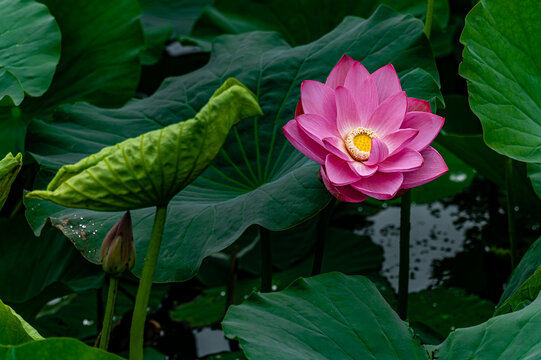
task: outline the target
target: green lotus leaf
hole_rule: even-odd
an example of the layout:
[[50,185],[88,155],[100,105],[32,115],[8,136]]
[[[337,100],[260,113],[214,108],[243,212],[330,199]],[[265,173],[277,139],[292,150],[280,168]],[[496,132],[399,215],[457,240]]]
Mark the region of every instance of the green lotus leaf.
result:
[[18,153],[15,157],[9,152],[0,162],[0,210],[1,210],[9,194],[11,186],[19,172],[22,166],[22,154]]
[[389,360],[399,360],[428,359],[427,354],[414,337],[412,332],[391,308],[371,281],[361,276],[349,276],[339,273],[330,273],[308,278],[300,278],[283,291],[274,293],[253,293],[243,304],[230,307],[222,324],[226,336],[240,341],[243,351],[248,359],[298,360],[328,360],[332,359],[357,360],[366,359]]
[[69,338],[49,338],[42,340],[36,341],[16,346],[6,346],[0,345],[0,360],[60,360],[123,360],[117,355],[95,348],[89,346],[80,341]]
[[[240,0],[233,1],[225,0],[215,0],[212,4],[206,7],[195,24],[189,38],[183,40],[196,43],[205,49],[210,50],[210,41],[217,36],[223,34],[238,34],[246,32],[259,30],[276,31],[289,43],[293,45],[305,44],[315,40],[336,27],[346,16],[351,15],[368,18],[379,5],[383,4],[398,12],[423,18],[426,12],[427,1],[423,0],[349,0],[345,1],[323,0],[268,0],[262,1]],[[449,20],[449,5],[448,0],[436,0],[434,6],[434,25],[445,28]],[[299,31],[299,24],[302,24],[302,31]],[[182,12],[178,12],[177,17],[181,17]]]
[[32,0],[0,0],[0,58],[0,105],[18,105],[23,101],[25,93],[31,96],[40,96],[47,90],[51,82],[60,57],[60,45],[61,35],[58,25],[46,6]]
[[[45,86],[45,76],[41,77],[41,87],[45,87],[46,91],[38,97],[25,97],[19,108],[0,107],[0,121],[2,129],[0,133],[0,154],[23,152],[27,125],[34,118],[48,120],[57,105],[85,101],[104,107],[119,107],[134,96],[140,77],[141,65],[139,57],[143,42],[143,33],[140,19],[141,9],[138,0],[85,0],[84,3],[70,0],[40,0],[47,7],[39,6],[51,13],[32,30],[28,29],[28,38],[35,40],[31,48],[32,53],[20,59],[20,64],[29,64],[27,70],[29,75],[43,71],[51,59],[45,56],[51,54],[52,48],[40,47],[54,38],[54,33],[47,30],[49,18],[56,22],[62,35],[61,44],[57,49],[60,55],[56,70]],[[4,38],[13,32],[3,33],[3,27],[7,18],[13,17],[19,13],[3,6],[6,1],[0,1],[0,54],[5,46]],[[18,57],[21,47],[7,47],[8,56]],[[29,13],[23,12],[24,17],[20,21],[27,24],[23,28],[31,27],[32,18]],[[29,0],[7,0],[7,3],[29,3]],[[0,55],[0,73],[5,62],[3,56]],[[5,80],[0,76],[0,95]],[[33,96],[39,93],[29,92]]]
[[537,0],[509,1],[505,0],[481,0],[467,15],[463,32],[460,41],[464,44],[463,59],[459,69],[460,75],[467,79],[470,105],[472,110],[481,120],[485,142],[498,153],[524,162],[541,162],[541,81],[541,48],[539,44],[541,2]]
[[6,305],[0,300],[0,345],[17,345],[36,340],[43,339],[43,337],[31,326],[10,307]]
[[103,149],[97,153],[89,156],[72,165],[64,165],[49,184],[46,191],[35,191],[28,193],[26,197],[52,201],[64,206],[106,211],[115,211],[127,209],[134,209],[166,204],[181,190],[188,185],[204,171],[220,150],[232,126],[244,118],[262,114],[254,94],[234,78],[230,78],[215,92],[208,102],[192,119],[149,132]]

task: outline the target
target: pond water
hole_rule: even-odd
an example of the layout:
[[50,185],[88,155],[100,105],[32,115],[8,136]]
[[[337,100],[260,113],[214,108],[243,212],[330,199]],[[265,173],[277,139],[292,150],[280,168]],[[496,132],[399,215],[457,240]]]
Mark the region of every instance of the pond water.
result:
[[[410,274],[409,291],[414,292],[424,290],[436,285],[440,281],[433,276],[433,261],[453,257],[464,249],[468,231],[472,229],[482,227],[486,222],[467,220],[456,226],[457,222],[467,216],[466,211],[461,211],[457,205],[445,205],[439,202],[430,204],[412,205],[411,212],[410,257]],[[399,221],[400,215],[400,206],[391,206],[376,214],[367,218],[370,226],[354,230],[357,234],[370,236],[373,242],[381,246],[384,251],[384,259],[381,272],[387,279],[394,290],[398,292],[399,249],[400,231]]]

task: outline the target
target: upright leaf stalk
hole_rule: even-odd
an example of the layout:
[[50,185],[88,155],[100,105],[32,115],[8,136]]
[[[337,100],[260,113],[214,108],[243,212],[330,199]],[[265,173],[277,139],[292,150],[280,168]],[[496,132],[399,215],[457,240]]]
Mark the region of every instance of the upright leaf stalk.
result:
[[424,32],[428,39],[430,39],[431,33],[433,16],[434,8],[434,0],[427,0],[427,8],[424,27]]
[[327,206],[321,213],[320,218],[317,225],[316,246],[314,255],[314,259],[311,276],[320,275],[322,266],[327,232],[329,222],[335,205],[337,200],[333,197]]
[[270,292],[272,289],[272,250],[269,230],[260,225],[260,232],[261,254],[261,286],[260,290],[263,294],[265,292]]
[[512,178],[513,176],[513,161],[511,158],[507,158],[506,163],[505,179],[506,189],[506,204],[507,210],[508,230],[508,234],[510,245],[511,259],[511,263],[513,270],[517,264],[518,259],[517,248],[516,231],[514,211],[514,195]]
[[130,343],[129,360],[143,360],[144,331],[147,313],[147,308],[151,290],[153,277],[157,262],[161,244],[166,219],[167,205],[163,206],[157,206],[152,232],[145,259],[142,275],[137,292],[130,333]]
[[410,230],[411,226],[410,222],[411,208],[411,192],[407,191],[401,198],[400,229],[400,244],[399,267],[399,279],[398,302],[398,314],[404,321],[407,317],[408,301],[409,271],[409,260],[410,254],[409,250],[410,244]]

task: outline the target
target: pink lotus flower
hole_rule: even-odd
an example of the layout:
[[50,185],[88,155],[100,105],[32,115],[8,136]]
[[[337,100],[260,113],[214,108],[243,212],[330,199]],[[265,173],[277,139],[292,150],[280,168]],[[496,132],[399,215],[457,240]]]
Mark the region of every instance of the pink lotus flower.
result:
[[294,119],[289,121],[283,128],[285,136],[301,152],[321,165],[320,174],[327,189],[339,200],[347,202],[362,202],[368,196],[382,200],[392,199],[400,189],[408,189],[426,183],[449,171],[439,152],[429,146],[445,122],[442,117],[432,114],[429,103],[423,100],[407,97],[401,87],[397,73],[391,63],[370,74],[362,64],[344,55],[328,76],[325,84],[309,80],[303,82],[301,86],[301,96]]

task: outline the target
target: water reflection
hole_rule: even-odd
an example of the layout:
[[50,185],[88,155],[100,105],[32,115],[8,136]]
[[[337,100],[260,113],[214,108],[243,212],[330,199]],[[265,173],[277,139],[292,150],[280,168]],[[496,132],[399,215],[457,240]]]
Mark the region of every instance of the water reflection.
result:
[[[466,233],[473,228],[478,229],[486,224],[486,217],[475,221],[469,220],[467,214],[456,205],[445,205],[441,203],[432,204],[412,205],[411,215],[410,276],[410,292],[421,291],[437,284],[439,280],[432,277],[433,262],[437,259],[453,257],[464,249]],[[400,207],[393,206],[367,218],[369,226],[354,230],[357,234],[370,236],[373,242],[381,246],[384,250],[384,259],[381,272],[386,276],[394,290],[398,291],[399,247],[399,227]]]

